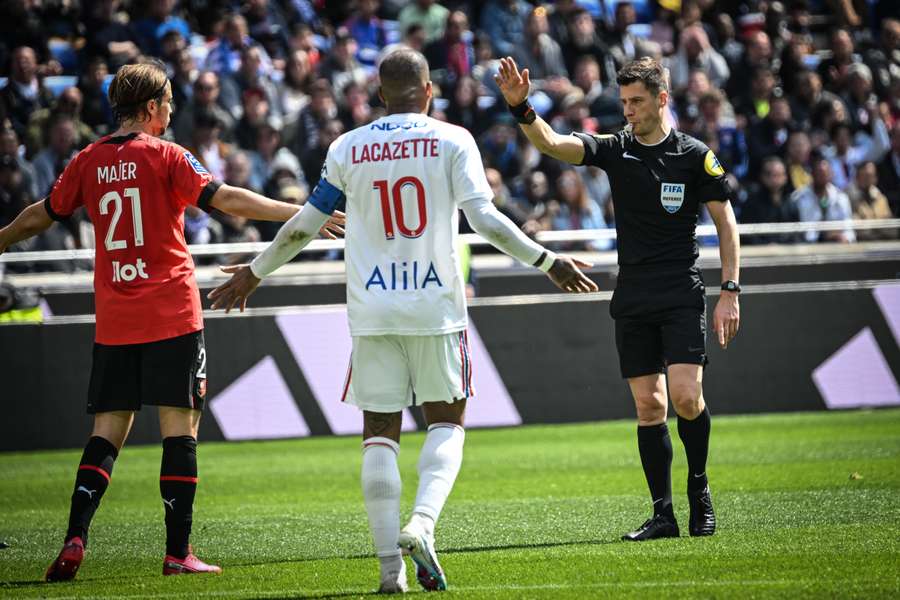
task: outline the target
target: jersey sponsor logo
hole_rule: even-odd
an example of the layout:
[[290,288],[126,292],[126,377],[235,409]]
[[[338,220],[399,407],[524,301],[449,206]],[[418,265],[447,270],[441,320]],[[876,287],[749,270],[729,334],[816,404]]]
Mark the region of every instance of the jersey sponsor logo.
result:
[[374,123],[370,126],[370,130],[391,131],[402,129],[407,130],[415,128],[426,127],[428,122],[418,121],[413,122],[393,123],[386,122],[378,123],[379,122]]
[[430,261],[426,269],[418,261],[393,262],[383,270],[376,265],[364,287],[367,291],[373,287],[386,291],[428,289],[429,283],[433,287],[444,287],[436,271],[434,264]]
[[207,175],[210,173],[208,171],[191,152],[185,151],[183,155],[188,162],[192,168],[197,174],[203,175]]
[[685,184],[681,183],[667,183],[663,182],[661,186],[660,200],[663,207],[668,213],[673,214],[677,212],[683,204],[685,192]]
[[704,161],[704,168],[707,173],[708,174],[713,177],[718,177],[724,175],[724,170],[719,161],[712,151],[710,149],[706,154]]
[[132,282],[135,278],[150,279],[145,270],[146,264],[141,258],[138,258],[135,264],[131,264],[127,263],[123,264],[118,261],[112,261],[113,277],[112,282]]

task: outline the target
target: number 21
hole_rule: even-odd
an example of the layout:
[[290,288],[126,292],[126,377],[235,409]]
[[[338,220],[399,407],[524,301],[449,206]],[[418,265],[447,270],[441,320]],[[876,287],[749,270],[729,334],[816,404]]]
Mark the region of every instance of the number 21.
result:
[[[113,214],[107,232],[105,240],[105,247],[109,251],[127,248],[127,241],[113,239],[114,232],[122,213],[122,198],[117,191],[110,191],[102,196],[99,206],[100,214],[108,215],[110,203],[114,203]],[[144,246],[144,240],[142,222],[140,193],[138,188],[127,188],[123,191],[125,196],[131,199],[135,246]]]

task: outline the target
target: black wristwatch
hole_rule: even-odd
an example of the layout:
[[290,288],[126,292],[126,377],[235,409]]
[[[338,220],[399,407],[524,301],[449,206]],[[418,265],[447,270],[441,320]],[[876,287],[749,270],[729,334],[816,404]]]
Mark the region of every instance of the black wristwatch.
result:
[[737,293],[741,293],[741,286],[736,281],[732,280],[727,280],[722,283],[721,288],[722,291],[727,291]]

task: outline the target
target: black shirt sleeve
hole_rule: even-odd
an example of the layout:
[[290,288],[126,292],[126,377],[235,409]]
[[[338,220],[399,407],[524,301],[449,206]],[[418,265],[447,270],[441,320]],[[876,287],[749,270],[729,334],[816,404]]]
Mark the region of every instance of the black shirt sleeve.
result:
[[585,149],[584,157],[581,164],[588,166],[595,166],[604,169],[608,169],[612,157],[616,156],[620,144],[618,136],[609,134],[603,135],[595,135],[580,133],[572,133],[577,137],[583,141]]
[[695,158],[698,175],[698,184],[699,202],[704,203],[711,201],[729,201],[732,197],[732,190],[727,181],[724,169],[715,155],[706,145],[698,141],[695,147]]
[[196,205],[205,212],[210,213],[213,209],[210,204],[211,200],[222,184],[220,181],[212,180],[201,189]]

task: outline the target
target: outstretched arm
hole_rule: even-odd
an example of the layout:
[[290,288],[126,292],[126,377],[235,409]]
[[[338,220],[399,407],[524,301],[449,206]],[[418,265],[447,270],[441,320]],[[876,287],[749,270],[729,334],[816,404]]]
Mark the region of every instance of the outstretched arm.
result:
[[224,308],[227,314],[237,303],[242,313],[245,309],[248,297],[255,291],[262,279],[296,256],[315,236],[330,217],[311,204],[307,204],[304,209],[293,217],[280,229],[272,243],[248,265],[238,265],[222,268],[224,272],[232,274],[232,278],[209,293],[207,297],[213,301],[211,309]]
[[[571,135],[561,135],[555,132],[540,116],[534,115],[534,120],[529,124],[520,122],[520,126],[525,134],[540,152],[547,155],[572,164],[581,164],[585,154],[584,143],[578,137]],[[527,68],[519,71],[515,61],[511,56],[500,60],[500,68],[495,80],[509,106],[517,107],[527,102],[528,94],[530,87],[530,76]]]
[[472,200],[461,205],[468,221],[474,230],[500,250],[526,264],[540,268],[562,290],[572,292],[593,292],[598,290],[597,285],[580,271],[579,267],[588,267],[592,265],[564,256],[558,256],[544,248],[524,235],[509,219],[498,211],[491,202],[484,200]]
[[44,205],[44,199],[27,206],[16,218],[13,222],[0,230],[0,255],[10,246],[40,233],[49,228],[53,222]]
[[[274,200],[240,187],[222,184],[215,193],[210,202],[211,206],[228,214],[255,220],[285,222],[302,210],[300,206]],[[343,235],[344,214],[336,210],[323,224],[321,234],[326,237],[336,239],[336,234]]]

